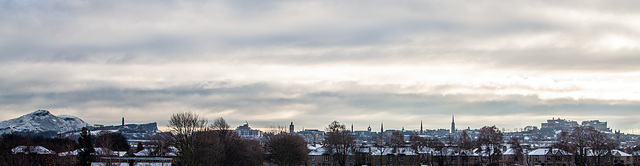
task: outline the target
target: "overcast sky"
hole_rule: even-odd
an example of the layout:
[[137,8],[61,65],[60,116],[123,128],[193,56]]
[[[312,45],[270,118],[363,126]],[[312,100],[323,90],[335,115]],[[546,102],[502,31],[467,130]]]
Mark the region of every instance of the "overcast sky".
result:
[[322,129],[334,120],[349,125],[353,123],[356,130],[364,130],[369,124],[376,132],[382,122],[386,129],[418,129],[421,119],[426,128],[449,128],[451,115],[455,113],[457,128],[478,128],[489,125],[512,130],[530,125],[538,126],[547,119],[559,117],[579,121],[597,119],[609,122],[610,128],[640,134],[640,1],[596,1],[586,0],[564,1],[433,1],[429,0],[409,1],[247,1],[241,0],[217,1],[146,0],[72,1],[0,0],[0,120],[12,119],[39,109],[46,109],[57,115],[76,115],[91,124],[119,124],[122,115],[131,123],[158,122],[160,127],[166,126],[171,113],[194,112],[211,119],[223,116],[234,127],[248,121],[252,127],[263,128],[267,126],[296,124],[296,130],[315,128]]

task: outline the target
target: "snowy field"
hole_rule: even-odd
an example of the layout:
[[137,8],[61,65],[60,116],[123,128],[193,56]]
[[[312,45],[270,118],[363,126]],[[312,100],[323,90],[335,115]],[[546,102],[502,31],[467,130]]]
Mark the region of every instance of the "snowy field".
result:
[[[143,162],[139,162],[141,163],[137,163],[133,166],[171,166],[171,163],[157,163]],[[127,163],[114,163],[108,164],[100,162],[94,162],[90,165],[93,166],[129,166],[129,164]]]

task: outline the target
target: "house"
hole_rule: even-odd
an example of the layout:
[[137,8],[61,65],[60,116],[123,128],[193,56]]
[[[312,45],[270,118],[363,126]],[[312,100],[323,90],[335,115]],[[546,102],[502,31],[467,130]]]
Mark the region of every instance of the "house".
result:
[[573,154],[567,152],[563,150],[556,148],[541,148],[530,151],[527,155],[527,161],[528,165],[549,165],[568,166],[576,164],[574,159]]

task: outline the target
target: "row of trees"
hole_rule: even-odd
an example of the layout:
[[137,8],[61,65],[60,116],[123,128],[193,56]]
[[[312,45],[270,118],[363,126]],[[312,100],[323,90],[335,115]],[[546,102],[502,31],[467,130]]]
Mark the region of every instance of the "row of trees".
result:
[[[104,132],[95,137],[91,135],[87,128],[83,128],[77,141],[65,137],[47,138],[40,136],[33,137],[27,135],[9,134],[5,134],[0,137],[0,165],[42,165],[46,164],[63,165],[90,165],[91,161],[95,160],[93,153],[95,152],[93,147],[103,147],[115,151],[128,151],[130,147],[125,136],[119,133]],[[21,154],[15,155],[11,150],[19,146],[40,146],[58,153],[63,152],[68,152],[78,150],[78,154],[77,158],[60,156],[54,155],[46,157],[38,157],[34,154],[22,155]]]
[[[241,139],[236,133],[229,129],[229,126],[223,118],[218,118],[211,124],[205,119],[193,113],[179,113],[171,116],[169,122],[169,126],[173,133],[171,141],[179,151],[177,165],[200,166],[232,166],[255,165],[262,165],[263,160],[267,159],[280,165],[287,166],[299,165],[303,164],[309,151],[303,138],[296,135],[287,134],[267,135],[264,148],[258,141],[253,140]],[[271,155],[265,156],[266,152]]]
[[595,164],[600,165],[603,157],[618,147],[618,142],[601,132],[596,130],[592,127],[584,126],[578,126],[580,127],[575,127],[571,133],[564,131],[560,133],[560,140],[554,146],[558,148],[574,154],[576,165],[586,165],[588,161],[587,162],[587,157],[589,153],[596,157]]
[[[229,130],[229,126],[224,119],[218,118],[211,124],[206,120],[193,113],[180,113],[172,115],[169,121],[169,126],[174,134],[172,138],[179,153],[177,165],[258,165],[266,159],[279,165],[287,166],[305,164],[309,151],[303,138],[292,134],[282,133],[275,135],[265,135],[266,139],[262,148],[258,142],[239,138],[233,131]],[[466,150],[476,149],[488,157],[484,160],[488,165],[497,164],[497,157],[501,156],[502,140],[502,134],[494,125],[492,127],[482,127],[478,140],[473,140],[464,132],[458,140],[448,139],[442,141],[436,138],[423,138],[416,135],[412,135],[408,144],[401,133],[397,132],[388,138],[380,138],[378,146],[391,148],[395,151],[398,147],[410,147],[417,152],[425,147],[431,147],[440,152],[445,152],[444,148],[448,148],[457,143],[459,148]],[[355,165],[367,164],[370,154],[355,144],[355,138],[345,125],[335,121],[324,128],[327,132],[323,142],[324,147],[338,165],[346,165],[350,157],[355,157]],[[445,158],[437,161],[441,165],[447,165]],[[416,164],[422,162],[418,160]]]

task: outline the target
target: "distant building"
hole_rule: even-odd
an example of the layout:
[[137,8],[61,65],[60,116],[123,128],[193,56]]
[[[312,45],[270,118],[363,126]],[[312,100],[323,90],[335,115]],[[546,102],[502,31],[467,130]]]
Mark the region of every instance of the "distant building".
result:
[[611,129],[607,127],[607,122],[601,122],[598,120],[590,120],[586,121],[582,121],[582,126],[587,126],[592,127],[597,130],[603,132],[612,132],[612,130]]
[[292,121],[289,127],[289,131],[291,131],[289,133],[293,134],[294,132],[294,125]]
[[449,131],[453,134],[454,133],[456,133],[455,123],[454,119],[454,115],[452,115],[451,130]]
[[420,126],[420,130],[419,134],[421,135],[425,133],[422,131],[424,131],[423,128],[423,123],[421,119]]
[[248,122],[244,123],[246,124],[240,126],[236,128],[236,132],[241,138],[252,139],[257,139],[261,137],[262,137],[262,131],[258,130],[251,129],[249,126]]
[[526,165],[570,165],[575,164],[575,161],[571,153],[566,152],[566,151],[555,148],[541,148],[533,150],[527,154],[527,158],[528,164]]
[[558,118],[559,119],[552,118],[552,120],[547,120],[547,122],[541,124],[541,130],[551,130],[555,131],[557,130],[570,131],[574,128],[578,126],[578,124],[576,121],[572,121]]
[[325,134],[324,131],[320,131],[317,129],[306,129],[303,131],[296,132],[298,133],[296,134],[304,138],[307,142],[312,143],[319,143],[323,141],[324,139]]
[[524,129],[524,131],[532,131],[539,130],[537,126],[526,126]]

